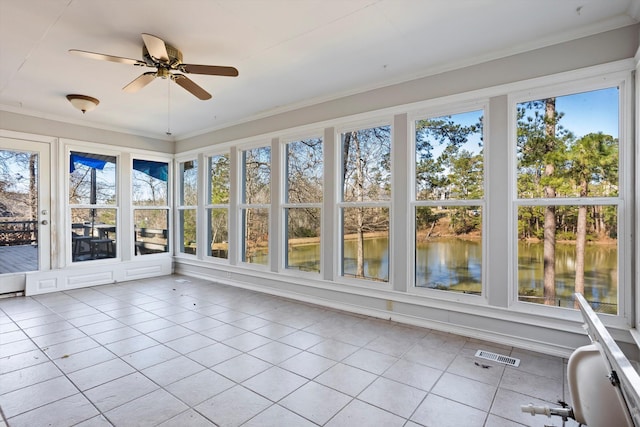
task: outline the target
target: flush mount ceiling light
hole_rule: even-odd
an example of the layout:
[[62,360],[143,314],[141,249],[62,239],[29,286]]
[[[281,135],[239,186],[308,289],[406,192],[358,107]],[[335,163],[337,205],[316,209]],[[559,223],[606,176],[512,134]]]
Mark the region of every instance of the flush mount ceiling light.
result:
[[72,94],[65,96],[73,106],[79,110],[84,114],[87,111],[91,111],[99,104],[99,100],[95,98],[89,96],[76,94]]

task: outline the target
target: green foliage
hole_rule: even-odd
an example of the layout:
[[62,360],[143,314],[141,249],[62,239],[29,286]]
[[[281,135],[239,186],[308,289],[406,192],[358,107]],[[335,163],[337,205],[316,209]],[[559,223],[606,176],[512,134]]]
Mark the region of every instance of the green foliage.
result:
[[450,226],[456,235],[468,234],[481,229],[481,216],[478,207],[471,207],[473,208],[463,206],[450,209]]
[[469,151],[463,150],[451,157],[449,181],[452,188],[452,193],[455,192],[455,198],[467,200],[480,199],[483,197],[483,158],[482,154],[474,155]]
[[[556,103],[554,98],[523,103],[518,105],[517,114],[517,158],[518,162],[517,181],[517,194],[520,199],[541,199],[547,197],[545,190],[552,187],[555,197],[612,197],[618,195],[618,139],[600,132],[588,134],[580,138],[560,124],[565,113],[553,110],[555,114],[549,117],[545,114],[547,103]],[[604,237],[614,237],[618,221],[614,206],[590,206],[587,212],[588,239],[595,239],[597,235]],[[518,232],[520,238],[542,238],[542,225],[544,221],[544,208],[520,206],[518,218]],[[556,206],[557,238],[561,240],[576,240],[577,214],[577,206]]]
[[476,153],[462,147],[467,146],[471,136],[475,136],[479,139],[478,146],[482,148],[482,116],[476,123],[469,125],[462,124],[462,120],[456,116],[445,116],[416,121],[416,195],[418,200],[459,199],[479,199],[483,197],[483,159],[482,150]]
[[229,204],[230,184],[229,176],[230,172],[230,159],[228,154],[212,156],[209,161],[210,184],[210,204]]
[[416,230],[422,230],[426,229],[436,222],[446,214],[442,212],[433,212],[436,210],[434,208],[427,206],[416,207]]

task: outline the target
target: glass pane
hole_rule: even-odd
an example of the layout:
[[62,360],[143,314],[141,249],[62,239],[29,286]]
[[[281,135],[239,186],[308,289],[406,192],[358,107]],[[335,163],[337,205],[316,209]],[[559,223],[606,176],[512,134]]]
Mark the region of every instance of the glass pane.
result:
[[243,152],[243,203],[250,204],[266,204],[270,202],[270,184],[271,178],[270,174],[271,162],[271,156],[270,147],[261,147]]
[[361,208],[342,208],[343,236],[342,271],[343,276],[388,282],[389,275],[389,208]]
[[168,203],[168,163],[133,159],[132,181],[133,185],[133,204],[139,206],[166,206]]
[[219,258],[228,259],[228,209],[209,209],[209,243],[210,251],[208,255]]
[[180,206],[197,206],[197,161],[195,160],[180,163]]
[[112,156],[79,152],[71,152],[70,157],[69,194],[69,204],[100,205],[116,205],[116,158]]
[[168,252],[168,237],[169,211],[166,209],[136,209],[134,212],[135,238],[135,255],[143,255]]
[[483,110],[420,120],[415,121],[416,136],[416,200],[470,200],[483,198]]
[[[575,308],[572,295],[576,292],[581,292],[596,312],[618,314],[618,284],[617,206],[588,205],[586,206],[552,206],[518,207],[518,230],[520,239],[518,243],[518,293],[520,301],[564,307]],[[550,216],[554,223],[553,232],[545,233],[544,216]]]
[[517,107],[518,120],[517,158],[518,162],[517,177],[518,197],[526,199],[537,198],[570,197],[616,197],[618,193],[618,146],[619,100],[618,87],[520,103]]
[[197,241],[196,236],[196,210],[194,209],[179,210],[180,232],[179,236],[180,240],[180,252],[188,254],[196,254]]
[[99,209],[72,208],[71,211],[72,233],[72,261],[75,262],[106,258],[116,258],[117,229],[116,225],[117,209]]
[[39,270],[38,252],[38,154],[0,149],[0,274]]
[[386,125],[378,127],[343,133],[341,137],[342,149],[343,175],[342,179],[343,189],[342,193],[344,201],[370,201],[389,200],[391,192],[390,180],[391,176],[391,161],[390,157],[391,143],[391,127]]
[[293,208],[284,210],[287,223],[287,242],[288,246],[285,267],[305,271],[320,272],[320,237],[321,217],[319,208]]
[[481,294],[482,288],[482,211],[480,207],[460,206],[449,206],[445,208],[427,207],[416,207],[416,217],[415,252],[416,269],[415,274],[416,286],[428,288],[474,294]]
[[321,203],[323,199],[323,152],[322,139],[316,138],[287,143],[287,188],[285,195],[287,203]]
[[210,177],[209,186],[210,184],[209,199],[209,204],[229,204],[230,180],[229,182],[230,164],[229,155],[225,154],[226,155],[218,155],[210,158],[210,168],[209,173]]
[[269,213],[268,209],[242,209],[243,246],[242,247],[242,262],[268,265],[268,253],[269,249],[268,242],[269,232],[268,228],[269,222]]

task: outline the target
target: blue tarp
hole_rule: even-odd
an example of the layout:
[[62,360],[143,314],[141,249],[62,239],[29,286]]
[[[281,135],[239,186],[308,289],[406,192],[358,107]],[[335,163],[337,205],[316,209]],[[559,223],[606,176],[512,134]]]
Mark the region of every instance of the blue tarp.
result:
[[169,181],[168,180],[168,164],[161,162],[150,161],[134,159],[133,162],[133,169],[144,173],[150,176],[165,182]]
[[97,159],[95,158],[85,157],[78,154],[72,153],[70,157],[70,173],[74,172],[76,162],[89,167],[97,169],[102,170],[105,166],[107,162],[106,160]]
[[[168,163],[134,159],[133,162],[133,169],[144,173],[150,176],[165,182],[168,182]],[[70,156],[70,173],[74,172],[76,163],[92,168],[101,170],[111,161],[99,158],[98,155],[82,155],[72,152]],[[114,157],[112,161],[116,162]]]

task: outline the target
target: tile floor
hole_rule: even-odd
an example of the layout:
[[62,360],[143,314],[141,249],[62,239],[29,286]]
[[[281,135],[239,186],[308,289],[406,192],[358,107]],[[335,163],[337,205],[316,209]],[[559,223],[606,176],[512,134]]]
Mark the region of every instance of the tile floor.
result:
[[[404,426],[562,426],[561,419],[521,414],[519,404],[554,404],[558,399],[569,400],[565,382],[566,360],[458,336],[342,312],[188,277],[170,276],[29,297],[0,299],[0,406],[3,417],[0,427],[77,426]],[[513,368],[473,357],[478,348],[520,358],[521,367]]]

